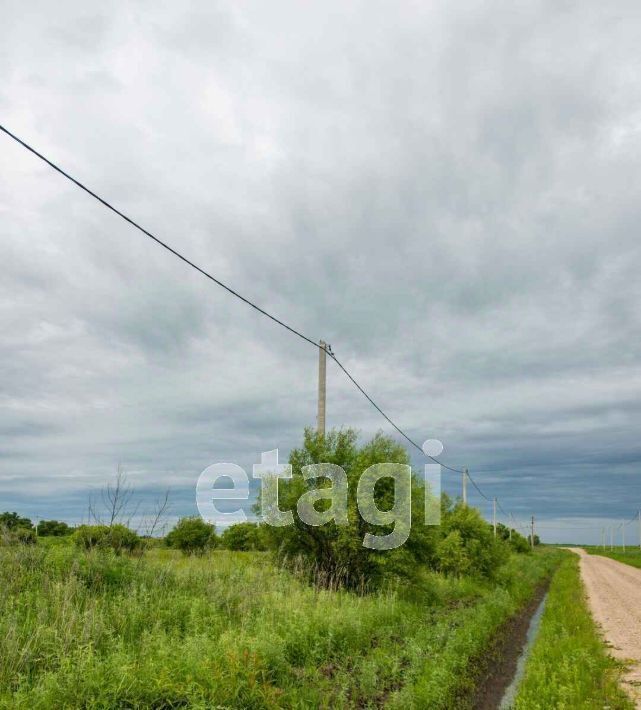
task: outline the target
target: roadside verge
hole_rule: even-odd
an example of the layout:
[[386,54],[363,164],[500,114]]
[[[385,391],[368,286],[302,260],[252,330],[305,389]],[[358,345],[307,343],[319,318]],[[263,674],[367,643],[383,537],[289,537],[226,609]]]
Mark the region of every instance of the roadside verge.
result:
[[539,632],[526,665],[524,677],[518,692],[514,706],[516,710],[547,710],[551,708],[600,708],[607,707],[611,710],[630,710],[635,706],[618,684],[624,667],[610,656],[588,608],[585,590],[580,576],[579,557],[568,551],[552,581]]

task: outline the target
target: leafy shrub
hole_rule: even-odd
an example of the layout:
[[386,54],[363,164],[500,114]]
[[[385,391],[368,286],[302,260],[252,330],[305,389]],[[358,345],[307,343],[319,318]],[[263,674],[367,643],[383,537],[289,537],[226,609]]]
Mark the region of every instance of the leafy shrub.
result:
[[5,545],[28,544],[35,544],[37,540],[36,534],[30,519],[22,517],[13,511],[0,514],[0,542]]
[[458,575],[467,573],[483,577],[492,577],[509,556],[509,546],[497,536],[495,540],[491,525],[484,520],[477,509],[467,506],[460,502],[453,505],[445,494],[442,501],[442,522],[440,530],[443,538],[439,544],[437,565],[440,570]]
[[33,527],[32,522],[29,518],[19,516],[16,512],[5,512],[0,514],[0,528],[4,528],[8,530],[14,530],[18,528],[25,528],[30,529]]
[[465,574],[470,570],[471,562],[469,554],[459,530],[453,530],[439,542],[437,550],[438,567],[442,572],[456,576],[461,576]]
[[215,527],[205,522],[199,517],[186,517],[179,520],[177,524],[165,539],[166,545],[173,548],[181,550],[184,554],[202,554],[206,548],[216,547],[217,539],[215,532]]
[[100,525],[81,525],[76,528],[73,536],[75,544],[79,547],[89,550],[97,547],[103,544],[109,529],[108,526]]
[[112,549],[117,555],[124,551],[133,552],[141,547],[142,542],[140,538],[136,533],[125,526],[120,524],[115,524],[111,526],[101,525],[82,525],[78,527],[74,533],[74,540],[76,545],[87,550],[97,548],[108,549]]
[[255,523],[247,522],[233,525],[226,529],[220,537],[220,546],[226,549],[236,551],[265,550],[264,530]]
[[69,535],[73,533],[73,529],[67,523],[54,520],[41,520],[37,526],[37,533],[39,537],[45,537],[49,536],[54,537],[61,537]]
[[16,545],[20,544],[27,545],[34,545],[37,541],[36,531],[33,528],[21,527],[11,529],[5,528],[0,528],[0,543],[7,545]]
[[497,534],[499,538],[507,542],[512,550],[519,553],[529,553],[531,548],[529,539],[524,536],[514,529],[512,529],[498,522],[497,527]]
[[[374,550],[363,546],[364,534],[383,535],[390,533],[394,525],[373,525],[363,518],[357,505],[356,496],[358,482],[363,472],[372,465],[380,463],[409,464],[409,456],[403,447],[390,438],[379,434],[361,447],[357,442],[357,433],[350,429],[330,432],[322,436],[307,428],[304,437],[303,446],[291,452],[289,462],[292,466],[292,479],[280,482],[279,491],[280,510],[292,510],[295,525],[284,527],[266,526],[266,536],[272,549],[276,550],[281,560],[306,572],[320,586],[342,586],[359,589],[374,588],[393,578],[415,579],[421,563],[433,561],[438,535],[437,529],[424,524],[424,488],[412,478],[412,525],[409,538],[403,546],[392,550]],[[311,488],[303,477],[302,467],[317,463],[337,464],[346,472],[348,483],[348,523],[339,525],[334,521],[318,526],[307,525],[298,515],[297,500]],[[394,503],[395,487],[393,478],[381,478],[375,487],[374,500],[379,510],[389,510]],[[315,506],[317,513],[328,509],[329,500],[322,500],[323,509]],[[313,487],[324,488],[331,483],[327,478],[324,483]]]

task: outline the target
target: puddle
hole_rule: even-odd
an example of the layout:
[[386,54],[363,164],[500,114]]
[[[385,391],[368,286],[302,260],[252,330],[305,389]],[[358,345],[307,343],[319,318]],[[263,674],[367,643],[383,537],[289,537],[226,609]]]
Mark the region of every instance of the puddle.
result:
[[531,618],[527,632],[524,646],[518,659],[516,668],[513,679],[505,691],[499,706],[499,710],[509,710],[512,708],[516,694],[524,673],[526,663],[534,641],[537,635],[548,594],[546,593],[536,610]]

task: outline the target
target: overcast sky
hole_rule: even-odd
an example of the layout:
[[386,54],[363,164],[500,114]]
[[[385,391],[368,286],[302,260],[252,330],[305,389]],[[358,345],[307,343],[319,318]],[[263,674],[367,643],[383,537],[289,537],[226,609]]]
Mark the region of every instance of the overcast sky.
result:
[[[523,521],[533,513],[548,524],[543,539],[595,541],[603,524],[632,516],[641,505],[641,243],[639,238],[641,167],[641,6],[636,2],[287,2],[29,2],[1,0],[0,57],[0,116],[3,124],[216,276],[315,339],[323,338],[390,415],[417,440],[440,438],[448,464],[468,467],[482,488]],[[232,460],[250,469],[264,451],[279,447],[282,459],[315,421],[317,352],[186,267],[4,136],[0,134],[0,510],[78,521],[86,514],[88,498],[122,465],[142,496],[172,486],[175,515],[194,513],[195,478],[210,463]],[[390,428],[330,362],[328,366],[328,425],[357,427],[365,438]],[[445,489],[458,494],[460,477],[447,474]]]

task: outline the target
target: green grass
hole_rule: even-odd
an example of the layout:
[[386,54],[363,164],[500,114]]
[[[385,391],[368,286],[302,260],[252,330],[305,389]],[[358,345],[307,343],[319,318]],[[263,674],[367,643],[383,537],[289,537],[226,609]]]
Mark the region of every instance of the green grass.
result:
[[622,667],[609,656],[588,609],[580,576],[578,555],[568,552],[553,579],[539,631],[526,666],[524,677],[518,692],[515,704],[516,710],[556,710],[601,709],[621,710],[635,707],[617,684]]
[[616,547],[612,550],[608,549],[604,550],[600,547],[584,547],[591,554],[605,556],[623,563],[639,568],[641,568],[641,551],[639,548],[629,547],[624,552],[622,547]]
[[67,545],[42,546],[0,549],[0,708],[309,708],[385,707],[406,708],[466,708],[473,690],[479,661],[499,627],[526,601],[543,578],[551,572],[562,553],[552,550],[512,557],[493,584],[426,573],[420,588],[362,596],[347,592],[315,590],[272,564],[267,554],[214,552],[202,558],[187,558],[166,549],[153,550],[142,560],[79,552]]

